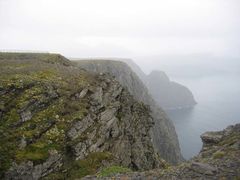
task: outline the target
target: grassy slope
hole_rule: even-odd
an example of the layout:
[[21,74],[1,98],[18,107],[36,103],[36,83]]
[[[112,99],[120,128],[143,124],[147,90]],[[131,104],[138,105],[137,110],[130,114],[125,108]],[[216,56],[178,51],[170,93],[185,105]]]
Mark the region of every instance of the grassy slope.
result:
[[[68,141],[65,134],[74,121],[82,117],[87,113],[88,101],[83,99],[80,103],[72,99],[72,95],[80,91],[87,86],[92,86],[97,83],[94,76],[71,66],[71,62],[57,54],[36,54],[0,53],[0,143],[0,178],[11,165],[14,161],[18,163],[25,161],[30,160],[37,164],[44,162],[49,156],[50,150],[56,150],[61,153],[67,155],[67,145]],[[84,161],[71,164],[71,174],[80,177],[89,173],[93,173],[103,159],[109,159],[110,155],[101,153],[91,155],[87,158],[94,159],[99,164],[89,164]],[[32,113],[32,118],[24,122],[21,121],[21,114],[25,109],[30,109]],[[28,145],[24,148],[19,148],[23,138]],[[75,167],[82,168],[81,174]]]

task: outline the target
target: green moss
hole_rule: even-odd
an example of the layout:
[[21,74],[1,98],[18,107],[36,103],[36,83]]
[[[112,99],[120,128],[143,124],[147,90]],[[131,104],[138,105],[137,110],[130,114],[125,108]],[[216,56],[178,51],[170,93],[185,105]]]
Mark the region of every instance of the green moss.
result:
[[60,143],[60,142],[64,140],[65,136],[65,131],[64,131],[60,129],[56,126],[54,126],[54,127],[50,129],[50,130],[46,132],[44,136],[46,139],[51,141]]
[[61,113],[65,115],[67,115],[67,117],[65,117],[73,120],[76,119],[80,120],[81,119],[86,115],[88,111],[87,112],[86,105],[88,104],[77,101],[72,101],[74,100],[70,101],[69,99],[68,103],[65,104],[63,109]]
[[[88,112],[87,108],[89,103],[87,99],[74,99],[74,94],[79,93],[85,87],[94,83],[95,79],[90,75],[77,69],[70,69],[65,65],[69,65],[69,61],[63,57],[56,54],[0,53],[0,89],[3,93],[0,97],[0,107],[4,112],[0,124],[0,179],[5,171],[10,168],[12,162],[20,163],[24,161],[30,160],[37,164],[45,161],[49,156],[49,151],[55,149],[64,155],[67,143],[66,134],[73,123],[77,120],[81,120]],[[82,169],[86,169],[85,173],[91,171],[100,164],[101,159],[109,159],[103,155],[108,153],[94,154],[89,156],[87,162],[83,160],[77,163]],[[20,122],[20,112],[26,108],[32,113],[32,118],[25,122]],[[19,146],[22,136],[27,141],[27,145],[24,149],[20,149]],[[83,141],[86,137],[83,136],[78,139]],[[95,166],[89,162],[98,164]],[[76,167],[74,172],[78,173]],[[57,177],[58,173],[52,175]],[[57,96],[51,96],[57,94]]]
[[106,160],[107,161],[111,161],[113,157],[111,153],[105,152],[94,152],[96,153],[92,153],[87,156],[86,159],[81,160],[77,161],[74,162],[73,165],[70,170],[68,174],[69,174],[69,178],[72,179],[79,178],[83,177],[87,175],[91,175],[95,174],[100,167],[101,167],[102,163],[102,161]]
[[240,137],[239,138],[239,134],[235,133],[232,134],[227,137],[229,138],[227,138],[223,141],[222,141],[218,144],[221,146],[227,145],[228,146],[233,144],[238,141]]
[[121,173],[127,173],[131,172],[131,169],[123,167],[117,166],[110,166],[112,167],[108,167],[101,170],[97,175],[99,177],[106,177]]
[[35,73],[32,74],[32,78],[38,80],[50,80],[55,79],[57,75],[58,75],[56,71],[50,70],[46,70],[42,71]]
[[27,149],[22,150],[18,150],[16,153],[16,158],[17,162],[20,162],[28,160],[32,161],[37,164],[45,161],[49,156],[49,150],[52,149],[52,146],[45,143],[47,142],[40,142],[42,141],[35,143],[30,145],[25,148]]
[[0,180],[2,176],[3,177],[4,172],[8,169],[9,169],[12,163],[13,159],[12,157],[13,157],[15,152],[16,146],[14,143],[5,143],[1,141],[0,143],[5,145],[1,146],[0,147]]
[[218,151],[214,153],[213,156],[214,159],[219,159],[223,157],[224,157],[225,153],[226,152]]
[[48,153],[46,152],[44,152],[40,150],[38,151],[23,151],[17,152],[16,157],[17,162],[25,161],[28,160],[39,163],[40,162],[44,162],[44,160],[46,160],[48,156]]
[[43,87],[41,86],[34,86],[30,88],[25,90],[15,101],[16,101],[16,105],[18,109],[21,109],[27,106],[28,105],[30,100],[41,100],[42,96],[42,95],[45,91]]
[[16,109],[11,109],[10,112],[8,112],[6,116],[7,116],[7,119],[5,119],[9,122],[7,123],[13,123],[19,121],[20,117]]
[[44,180],[65,180],[66,179],[63,173],[61,172],[53,172],[55,173],[51,173],[45,177],[41,178]]
[[53,64],[55,64],[70,65],[70,61],[65,58],[62,56],[58,54],[40,53],[0,53],[0,60],[30,60],[43,62]]

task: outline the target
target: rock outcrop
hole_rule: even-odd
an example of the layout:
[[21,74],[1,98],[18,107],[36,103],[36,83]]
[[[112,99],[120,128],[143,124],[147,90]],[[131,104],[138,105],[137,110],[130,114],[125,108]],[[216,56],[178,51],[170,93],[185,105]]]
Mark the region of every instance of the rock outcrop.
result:
[[108,73],[116,78],[116,80],[120,82],[123,86],[127,88],[129,92],[133,95],[135,99],[149,106],[151,111],[151,115],[154,121],[153,134],[152,136],[155,147],[159,152],[161,157],[167,161],[174,164],[179,163],[182,159],[180,151],[178,139],[173,124],[162,109],[156,103],[148,92],[147,88],[144,84],[139,78],[131,69],[126,63],[118,61],[100,60],[81,60],[76,62],[78,66],[92,72],[103,73]]
[[[106,177],[101,179],[111,179],[109,178],[118,179],[134,180],[155,179],[184,179],[182,180],[189,179],[239,179],[240,175],[240,124],[235,124],[237,125],[231,126],[222,131],[214,132],[209,132],[205,133],[201,136],[203,143],[203,147],[201,151],[197,156],[190,160],[177,166],[170,166],[164,169],[157,169],[149,171],[141,172],[135,172]],[[84,179],[93,179],[97,177],[87,177]]]
[[0,179],[22,179],[26,180],[45,179],[73,179],[80,178],[89,174],[94,174],[101,168],[114,165],[122,166],[135,170],[145,170],[162,167],[166,164],[160,157],[154,148],[151,137],[151,129],[154,124],[151,116],[149,107],[138,101],[117,81],[107,74],[101,74],[91,73],[74,66],[70,61],[59,55],[51,54],[30,54],[0,53],[0,110],[1,114],[0,125]]

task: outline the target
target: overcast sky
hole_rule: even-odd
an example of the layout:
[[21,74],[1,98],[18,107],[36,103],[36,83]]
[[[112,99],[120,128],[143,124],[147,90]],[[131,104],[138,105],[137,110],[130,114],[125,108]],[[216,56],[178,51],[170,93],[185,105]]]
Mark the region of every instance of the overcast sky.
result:
[[0,0],[0,50],[8,50],[12,49],[23,50],[36,50],[43,51],[58,52],[68,57],[92,57],[96,56],[107,57],[129,57],[165,55],[168,54],[175,55],[180,54],[207,53],[216,56],[227,56],[240,57],[240,0],[117,0],[13,0]]

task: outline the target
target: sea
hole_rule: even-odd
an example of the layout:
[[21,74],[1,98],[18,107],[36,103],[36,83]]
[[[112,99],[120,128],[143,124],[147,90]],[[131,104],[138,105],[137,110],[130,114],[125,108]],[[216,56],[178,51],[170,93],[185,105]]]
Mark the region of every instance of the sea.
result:
[[181,108],[173,110],[168,110],[166,111],[168,115],[173,122],[178,136],[181,150],[184,157],[187,160],[198,154],[202,147],[202,143],[200,135],[208,131],[216,131],[221,130],[225,128],[230,125],[233,125],[240,122],[240,78],[239,74],[219,74],[215,75],[207,76],[195,78],[176,78],[175,76],[175,81],[185,85],[192,91],[197,103],[194,107],[185,109],[181,109]]

